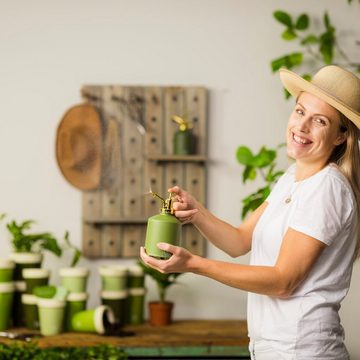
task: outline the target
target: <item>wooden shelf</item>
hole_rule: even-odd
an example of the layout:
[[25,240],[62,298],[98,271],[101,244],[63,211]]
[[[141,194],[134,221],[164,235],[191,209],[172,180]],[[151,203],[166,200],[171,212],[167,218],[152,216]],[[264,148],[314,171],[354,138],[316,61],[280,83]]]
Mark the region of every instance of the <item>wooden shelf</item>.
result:
[[106,218],[85,218],[84,217],[83,222],[89,224],[96,224],[100,225],[105,224],[120,224],[124,225],[129,224],[129,225],[134,224],[146,224],[148,219],[144,218],[136,218],[126,219],[112,218],[108,217]]
[[207,161],[207,157],[202,155],[171,155],[161,154],[159,155],[151,155],[147,156],[147,159],[151,161],[164,162],[205,162]]

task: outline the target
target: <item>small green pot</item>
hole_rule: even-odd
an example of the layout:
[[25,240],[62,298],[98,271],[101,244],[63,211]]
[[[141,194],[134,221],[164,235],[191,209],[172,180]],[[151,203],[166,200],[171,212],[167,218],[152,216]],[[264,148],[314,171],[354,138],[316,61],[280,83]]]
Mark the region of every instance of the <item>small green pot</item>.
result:
[[0,259],[0,283],[3,282],[9,282],[13,281],[13,276],[14,272],[15,264],[13,261],[6,259]]
[[110,307],[102,305],[96,308],[83,311],[76,313],[72,318],[72,327],[74,331],[83,332],[97,333],[101,334],[105,334],[109,329],[115,322],[115,318],[113,312]]
[[124,290],[122,291],[102,291],[101,294],[101,298],[102,304],[107,306],[111,308],[114,314],[115,320],[119,325],[124,325],[125,323],[126,305],[128,295],[128,291]]
[[25,281],[17,281],[13,284],[15,284],[15,290],[13,303],[12,320],[12,325],[15,327],[19,327],[24,326],[24,307],[22,303],[22,294],[24,294],[26,290],[26,285]]
[[51,299],[38,298],[38,303],[40,326],[40,331],[42,335],[46,336],[60,334],[63,330],[63,326],[65,314],[65,308],[66,302],[65,300]]
[[28,294],[32,294],[35,287],[48,285],[50,274],[50,270],[42,268],[27,268],[22,270],[22,275],[26,284],[26,293]]
[[125,320],[126,324],[130,324],[134,325],[144,323],[144,304],[146,289],[144,288],[134,288],[129,290],[129,295],[127,299],[126,312],[126,318]]
[[142,288],[144,287],[145,279],[144,272],[142,268],[140,266],[136,265],[128,268],[128,288]]
[[60,269],[61,285],[67,289],[71,293],[82,293],[86,292],[87,281],[89,274],[89,270],[86,268],[80,268],[74,267],[76,268],[66,268]]
[[22,271],[23,269],[28,268],[40,268],[42,262],[43,256],[41,253],[21,252],[16,252],[11,254],[10,255],[10,259],[14,261],[15,263],[14,280],[17,281],[21,281],[23,280]]
[[11,316],[15,286],[13,282],[2,282],[4,283],[0,283],[0,331],[7,330],[11,325]]
[[99,271],[101,277],[102,287],[102,291],[122,291],[126,290],[127,286],[127,271],[126,267],[109,265],[107,266],[100,266]]
[[39,318],[38,307],[37,305],[38,299],[35,295],[29,294],[22,294],[22,302],[23,306],[24,316],[25,327],[29,329],[35,330],[39,329]]
[[66,305],[65,320],[65,327],[66,331],[72,331],[74,330],[72,326],[72,319],[75,314],[82,311],[86,310],[86,305],[88,297],[88,293],[70,293],[67,297]]
[[179,130],[174,133],[173,142],[173,153],[176,155],[187,155],[194,154],[195,152],[195,138],[192,130],[187,129],[189,130],[181,131]]

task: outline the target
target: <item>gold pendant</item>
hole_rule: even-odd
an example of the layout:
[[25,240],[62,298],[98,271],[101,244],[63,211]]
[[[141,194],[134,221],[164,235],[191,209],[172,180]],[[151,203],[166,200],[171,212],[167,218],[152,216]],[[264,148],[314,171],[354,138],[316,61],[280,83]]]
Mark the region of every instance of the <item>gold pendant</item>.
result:
[[291,197],[289,197],[285,199],[285,203],[287,204],[291,202]]

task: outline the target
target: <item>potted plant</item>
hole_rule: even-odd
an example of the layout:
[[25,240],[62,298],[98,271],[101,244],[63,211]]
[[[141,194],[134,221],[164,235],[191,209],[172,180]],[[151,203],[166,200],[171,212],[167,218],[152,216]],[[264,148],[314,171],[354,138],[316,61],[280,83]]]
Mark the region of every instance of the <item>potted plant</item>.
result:
[[144,273],[150,276],[155,282],[157,286],[159,299],[156,301],[152,301],[148,303],[149,309],[149,321],[150,325],[157,326],[169,325],[172,321],[172,311],[174,306],[174,302],[166,301],[166,296],[168,288],[172,285],[176,283],[176,278],[182,274],[180,273],[172,273],[164,274],[152,268],[147,266],[140,261],[138,263],[144,271]]
[[[57,256],[61,256],[62,251],[55,236],[48,232],[41,232],[39,233],[29,232],[32,226],[36,222],[33,220],[27,220],[20,222],[13,220],[6,224],[7,229],[11,235],[11,242],[14,252],[9,256],[16,264],[14,276],[16,280],[22,280],[22,269],[32,267],[32,268],[41,267],[43,256],[43,251],[46,250],[51,252]],[[5,213],[0,216],[0,221],[5,217]]]

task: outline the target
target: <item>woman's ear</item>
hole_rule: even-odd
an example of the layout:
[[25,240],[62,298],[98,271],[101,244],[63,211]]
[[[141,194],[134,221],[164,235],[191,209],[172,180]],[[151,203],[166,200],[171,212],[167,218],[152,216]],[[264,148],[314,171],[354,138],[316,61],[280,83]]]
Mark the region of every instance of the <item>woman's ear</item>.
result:
[[341,144],[346,141],[347,137],[347,131],[340,131],[340,133],[336,140],[335,139],[334,145],[337,146]]

